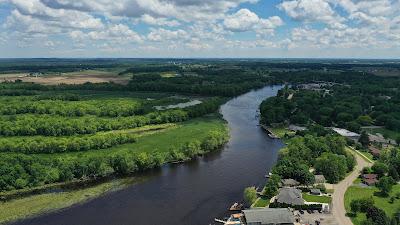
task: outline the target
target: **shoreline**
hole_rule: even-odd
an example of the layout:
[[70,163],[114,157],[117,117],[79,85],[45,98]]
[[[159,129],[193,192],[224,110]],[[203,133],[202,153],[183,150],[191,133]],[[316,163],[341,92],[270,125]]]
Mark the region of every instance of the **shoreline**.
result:
[[[197,154],[192,157],[183,159],[178,162],[174,161],[168,161],[164,163],[159,167],[154,168],[141,172],[131,174],[124,176],[118,176],[111,174],[110,176],[97,178],[89,178],[82,180],[77,180],[66,182],[49,184],[37,187],[26,189],[16,190],[0,193],[0,209],[2,208],[8,209],[10,205],[14,204],[18,205],[18,202],[31,201],[35,199],[41,199],[57,205],[56,207],[51,208],[36,206],[41,209],[34,210],[27,212],[18,212],[16,216],[13,214],[4,216],[0,211],[0,224],[12,224],[25,219],[38,217],[43,215],[72,207],[77,204],[81,204],[106,194],[126,188],[126,187],[140,183],[151,177],[153,172],[154,172],[165,166],[172,166],[189,162],[198,158],[214,152],[222,150],[224,145],[229,141],[229,128],[226,121],[220,115],[220,119],[224,120],[224,124],[226,132],[224,142],[211,150]],[[76,195],[76,193],[83,193],[75,199],[71,199],[67,198],[63,199],[63,196]],[[26,205],[21,204],[21,208]]]

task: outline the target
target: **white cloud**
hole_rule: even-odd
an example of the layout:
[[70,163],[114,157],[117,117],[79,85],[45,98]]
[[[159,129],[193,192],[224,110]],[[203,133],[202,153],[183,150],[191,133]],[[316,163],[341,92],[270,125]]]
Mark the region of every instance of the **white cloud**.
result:
[[110,25],[105,28],[106,29],[91,31],[86,33],[79,30],[71,31],[69,34],[72,39],[78,42],[82,42],[90,40],[95,41],[104,41],[111,42],[115,44],[123,44],[135,42],[142,42],[143,40],[141,36],[127,26],[123,24],[117,24],[115,25]]
[[187,32],[183,30],[180,29],[176,30],[169,30],[161,28],[157,29],[152,29],[152,30],[147,36],[148,40],[152,41],[156,41],[158,42],[162,41],[175,40],[184,40],[189,38],[189,36]]
[[74,0],[42,0],[46,5],[52,8],[56,8],[71,9],[88,12],[101,12],[111,16],[138,18],[146,14],[155,17],[171,17],[180,20],[186,21],[209,20],[223,17],[224,13],[233,8],[237,7],[240,3],[247,2],[255,3],[259,0],[175,0],[122,0],[118,1],[112,0],[82,0],[78,1]]
[[278,16],[274,16],[267,19],[263,19],[258,17],[258,15],[247,9],[241,9],[234,14],[228,16],[224,19],[223,23],[226,29],[235,32],[255,31],[261,33],[266,31],[269,33],[273,31],[277,27],[283,25],[283,21]]
[[15,16],[14,21],[17,22],[20,18],[22,23],[25,20],[21,17],[26,17],[31,20],[36,20],[36,23],[42,22],[44,26],[48,26],[60,28],[70,28],[93,29],[99,29],[103,27],[101,20],[87,13],[77,11],[61,9],[54,9],[50,8],[45,5],[39,0],[11,0],[11,2],[16,8],[11,16]]
[[173,27],[178,26],[181,24],[176,20],[169,20],[165,18],[156,18],[147,14],[144,15],[140,17],[142,18],[140,20],[145,23],[150,25],[163,26],[168,26]]
[[344,28],[342,23],[345,19],[340,16],[333,10],[331,6],[327,0],[292,0],[288,1],[285,1],[278,5],[278,8],[284,11],[291,17],[296,20],[308,22],[322,22],[327,24],[331,26],[339,28],[339,27]]

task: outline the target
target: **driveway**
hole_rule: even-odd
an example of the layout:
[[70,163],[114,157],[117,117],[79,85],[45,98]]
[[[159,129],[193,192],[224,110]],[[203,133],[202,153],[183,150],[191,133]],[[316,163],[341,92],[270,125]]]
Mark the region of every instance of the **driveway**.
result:
[[355,168],[351,174],[349,175],[343,180],[339,183],[334,185],[334,191],[332,201],[332,211],[333,215],[336,219],[338,224],[343,225],[353,225],[349,217],[346,217],[346,212],[344,202],[344,195],[348,187],[352,185],[354,180],[359,176],[360,172],[364,167],[370,166],[373,164],[369,162],[368,162],[362,157],[360,155],[353,151],[351,151],[354,156],[355,156],[357,163],[356,167]]

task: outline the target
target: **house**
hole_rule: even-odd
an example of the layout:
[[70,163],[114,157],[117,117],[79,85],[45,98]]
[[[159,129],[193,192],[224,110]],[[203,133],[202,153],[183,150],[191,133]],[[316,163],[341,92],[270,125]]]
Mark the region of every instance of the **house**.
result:
[[356,141],[360,138],[360,134],[352,132],[348,130],[341,128],[336,128],[334,127],[331,129],[337,133],[342,136],[350,139]]
[[367,148],[369,148],[369,152],[374,156],[372,157],[379,158],[380,154],[381,154],[381,150],[377,148],[374,146],[371,145]]
[[376,134],[368,134],[370,142],[372,143],[381,144],[384,146],[387,146],[391,144],[394,145],[398,144],[395,142],[397,141],[395,141],[391,139],[386,139],[382,134],[378,133]]
[[378,178],[377,174],[363,174],[362,177],[362,182],[367,185],[370,186],[375,185],[376,182],[377,184]]
[[283,187],[294,187],[299,185],[301,183],[293,179],[282,179],[282,181],[281,182]]
[[302,198],[302,194],[301,190],[295,188],[289,187],[284,187],[279,190],[279,194],[276,196],[276,200],[278,203],[282,203],[292,205],[304,205],[304,199]]
[[315,180],[316,185],[317,184],[321,184],[326,183],[326,179],[325,179],[324,175],[316,175],[314,176]]
[[255,209],[243,210],[244,217],[247,225],[293,225],[295,220],[294,221],[294,216],[290,209],[286,208],[265,208],[263,209]]
[[320,190],[321,189],[311,189],[310,192],[310,194],[315,195],[321,195],[322,194]]
[[297,131],[295,132],[300,131],[304,131],[308,129],[306,127],[298,126],[291,124],[290,124],[288,128],[290,131]]

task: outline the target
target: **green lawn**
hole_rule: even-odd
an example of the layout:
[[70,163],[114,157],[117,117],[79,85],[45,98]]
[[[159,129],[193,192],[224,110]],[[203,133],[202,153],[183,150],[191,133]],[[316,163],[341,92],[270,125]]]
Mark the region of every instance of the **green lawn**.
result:
[[294,135],[296,133],[287,129],[289,128],[283,127],[272,127],[270,128],[273,133],[280,138],[284,138],[286,134],[290,136]]
[[[366,198],[373,197],[375,204],[375,206],[382,209],[386,212],[388,216],[392,216],[400,207],[400,200],[398,199],[395,200],[394,203],[389,203],[390,197],[395,195],[395,194],[400,192],[400,184],[396,184],[391,192],[389,197],[384,198],[382,197],[375,196],[373,194],[379,190],[375,187],[369,188],[364,188],[357,186],[352,186],[348,188],[345,194],[345,205],[347,212],[350,212],[350,205],[351,201],[355,199]],[[358,213],[356,216],[352,218],[354,225],[360,225],[362,221],[366,219],[365,214],[363,213]]]
[[303,199],[308,202],[312,202],[327,203],[331,203],[332,200],[331,197],[327,196],[319,196],[307,194],[303,194]]
[[372,161],[374,161],[373,155],[369,152],[359,151],[362,155]]
[[270,201],[270,199],[269,198],[261,197],[257,199],[253,206],[254,207],[265,207],[269,205]]
[[157,152],[166,152],[173,148],[194,140],[201,140],[208,136],[209,132],[213,130],[223,131],[227,131],[227,129],[225,121],[215,115],[211,115],[204,117],[195,119],[182,123],[178,123],[178,126],[173,126],[160,132],[155,132],[149,135],[145,135],[138,138],[137,142],[128,144],[121,145],[106,149],[96,150],[92,150],[84,152],[77,152],[59,153],[46,156],[48,157],[70,157],[93,156],[104,156],[119,152],[146,152],[150,153]]

